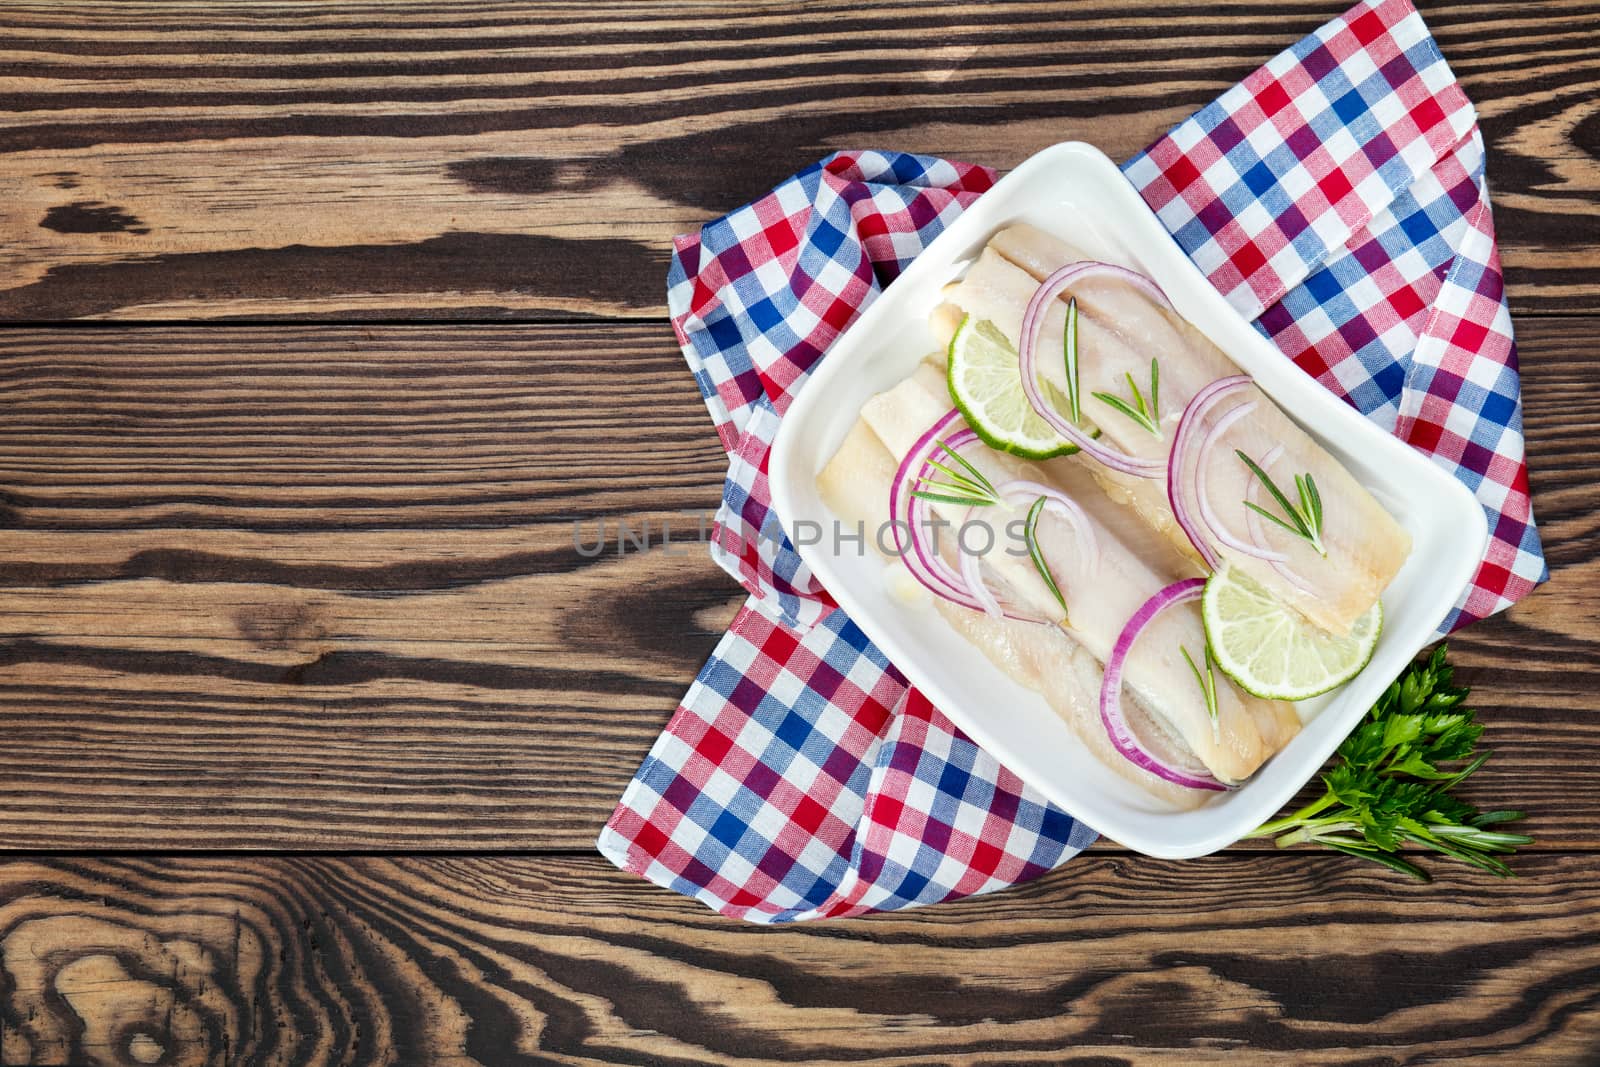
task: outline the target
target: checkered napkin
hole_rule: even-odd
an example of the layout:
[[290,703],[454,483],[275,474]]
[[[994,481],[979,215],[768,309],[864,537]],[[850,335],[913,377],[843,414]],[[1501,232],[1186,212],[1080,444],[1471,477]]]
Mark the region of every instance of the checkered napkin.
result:
[[[904,680],[820,586],[784,536],[765,481],[768,451],[786,406],[833,340],[933,237],[993,182],[991,170],[903,153],[839,153],[791,178],[762,199],[677,240],[668,283],[672,321],[731,461],[711,553],[751,594],[627,789],[598,843],[619,866],[737,917],[765,923],[851,915],[978,894],[1031,878],[1083,849],[1095,833],[1049,804],[960,732]],[[1472,108],[1408,0],[1363,2],[1283,53],[1125,165],[1125,172],[1183,248],[1235,307],[1332,391],[1472,487],[1490,517],[1492,539],[1479,572],[1441,631],[1504,609],[1546,577],[1526,482],[1516,361],[1484,180],[1484,150]]]

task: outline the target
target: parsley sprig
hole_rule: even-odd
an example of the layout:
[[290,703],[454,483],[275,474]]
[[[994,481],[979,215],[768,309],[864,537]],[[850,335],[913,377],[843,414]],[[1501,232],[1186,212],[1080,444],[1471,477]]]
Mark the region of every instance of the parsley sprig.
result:
[[1449,792],[1486,763],[1492,753],[1475,749],[1482,731],[1473,711],[1462,706],[1469,690],[1451,686],[1452,669],[1446,662],[1445,645],[1440,645],[1428,661],[1417,663],[1391,685],[1337,752],[1338,763],[1321,778],[1327,789],[1322,797],[1296,812],[1262,825],[1250,837],[1274,837],[1280,848],[1307,842],[1377,862],[1423,881],[1431,880],[1422,868],[1396,854],[1405,843],[1415,844],[1503,877],[1513,873],[1499,857],[1533,842],[1533,838],[1495,828],[1524,818],[1522,811],[1482,812]]

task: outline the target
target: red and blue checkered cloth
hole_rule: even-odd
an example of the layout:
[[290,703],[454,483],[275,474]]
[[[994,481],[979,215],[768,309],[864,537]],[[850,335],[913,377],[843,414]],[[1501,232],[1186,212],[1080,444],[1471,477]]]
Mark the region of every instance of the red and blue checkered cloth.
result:
[[[1037,876],[1090,844],[1095,833],[1048,803],[959,732],[905,680],[826,594],[792,548],[773,512],[765,474],[769,447],[789,401],[839,333],[955,216],[993,184],[990,169],[900,153],[838,153],[788,180],[763,198],[677,240],[668,283],[672,321],[731,461],[711,553],[751,594],[629,786],[598,843],[614,863],[735,917],[766,923],[851,915],[983,893]],[[1484,149],[1472,108],[1409,0],[1368,0],[1285,51],[1125,165],[1125,172],[1182,247],[1240,312],[1334,393],[1453,473],[1478,494],[1493,534],[1482,566],[1441,632],[1506,608],[1547,577],[1529,502],[1516,358],[1484,180]]]

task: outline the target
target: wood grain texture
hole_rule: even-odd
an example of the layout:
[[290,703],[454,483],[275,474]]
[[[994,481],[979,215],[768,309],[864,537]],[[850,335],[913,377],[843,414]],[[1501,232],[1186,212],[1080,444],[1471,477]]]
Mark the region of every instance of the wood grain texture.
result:
[[[1480,110],[1522,350],[1535,497],[1556,581],[1454,644],[1498,755],[1468,790],[1484,807],[1525,806],[1540,843],[1506,883],[1439,865],[1428,888],[1341,856],[1240,851],[1182,864],[1127,858],[1106,846],[1036,883],[994,897],[868,920],[771,931],[739,925],[615,871],[588,850],[598,827],[743,595],[691,542],[717,500],[724,460],[667,328],[658,320],[667,241],[834,148],[884,145],[1010,166],[1045,143],[1082,137],[1123,158],[1346,4],[1341,0],[1170,5],[922,2],[532,4],[521,1],[0,2],[0,321],[519,319],[526,327],[0,328],[0,849],[524,850],[532,855],[0,858],[0,1063],[225,1065],[622,1063],[1553,1064],[1600,1063],[1600,730],[1592,719],[1600,628],[1593,458],[1600,440],[1592,339],[1600,322],[1600,5],[1424,2],[1428,23]],[[621,526],[650,530],[656,549],[616,551]]]
[[1542,1067],[1589,1067],[1600,1052],[1600,857],[1537,857],[1514,883],[1463,875],[1423,888],[1343,857],[1260,855],[1173,862],[1086,856],[1033,884],[975,900],[868,919],[768,929],[739,924],[612,870],[599,858],[17,860],[0,865],[0,1060],[21,1063],[228,1065],[628,1063],[658,1065],[830,1063],[1382,1065],[1538,1063]]
[[[1142,6],[1102,0],[1076,4],[826,0],[798,19],[790,4],[713,2],[664,5],[473,3],[49,3],[0,6],[0,319],[659,316],[669,236],[733,207],[833,148],[888,146],[1010,166],[1047,143],[1084,138],[1123,159],[1347,4],[1340,0]],[[1600,311],[1600,77],[1600,6],[1589,0],[1534,5],[1447,0],[1421,5],[1439,43],[1481,112],[1512,299],[1520,311]]]
[[[626,779],[743,596],[707,559],[697,526],[716,505],[725,461],[682,359],[656,329],[293,329],[0,333],[0,377],[10,410],[0,436],[4,608],[0,726],[8,773],[0,779],[0,837],[6,845],[111,847],[296,845],[367,847],[576,844],[594,838],[600,800]],[[651,534],[654,550],[618,554],[622,525]],[[606,551],[585,557],[603,530]]]
[[[663,324],[475,327],[226,327],[0,331],[0,606],[0,723],[7,773],[0,777],[0,844],[15,848],[307,848],[346,849],[585,848],[743,596],[694,543],[659,546],[661,523],[677,523],[674,538],[697,538],[694,516],[715,508],[724,463],[700,400]],[[1535,496],[1556,579],[1510,613],[1460,635],[1454,647],[1499,755],[1470,788],[1484,807],[1527,807],[1542,847],[1592,849],[1600,838],[1600,727],[1592,714],[1600,635],[1592,457],[1600,440],[1600,409],[1590,368],[1598,319],[1531,319],[1521,332]],[[653,531],[656,549],[616,553],[621,524]],[[591,559],[574,547],[574,520],[589,545],[603,524],[611,543]]]

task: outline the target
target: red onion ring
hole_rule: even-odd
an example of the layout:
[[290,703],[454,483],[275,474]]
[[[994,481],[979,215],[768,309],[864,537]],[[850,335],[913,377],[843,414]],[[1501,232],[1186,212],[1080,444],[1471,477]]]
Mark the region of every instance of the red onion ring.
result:
[[[984,612],[990,616],[998,618],[1004,616],[1004,611],[984,581],[981,570],[981,559],[978,555],[962,550],[958,539],[958,555],[960,562],[960,573],[968,588],[979,602]],[[963,518],[961,528],[965,528],[979,508],[974,506],[968,508]]]
[[914,577],[934,594],[975,610],[981,610],[981,606],[963,586],[954,572],[937,553],[928,553],[917,536],[919,512],[927,512],[927,502],[911,495],[911,489],[920,478],[941,436],[954,424],[964,424],[958,410],[952,409],[935,421],[917,440],[902,459],[890,488],[889,511],[897,553]]
[[[953,408],[932,424],[917,440],[902,459],[890,487],[890,518],[897,552],[914,578],[932,593],[971,610],[987,612],[990,601],[1005,617],[1044,624],[1048,619],[1002,607],[980,580],[974,583],[950,566],[937,551],[926,544],[920,535],[926,524],[924,520],[931,510],[928,501],[912,494],[915,486],[935,472],[930,462],[941,445],[955,451],[979,442],[979,438],[965,423],[958,410]],[[968,568],[963,557],[963,572]],[[955,425],[962,428],[949,433]]]
[[1206,433],[1196,451],[1196,465],[1193,483],[1195,497],[1205,524],[1218,541],[1240,553],[1273,562],[1281,562],[1289,558],[1284,553],[1269,549],[1260,544],[1243,541],[1228,531],[1211,505],[1206,486],[1208,459],[1215,444],[1230,427],[1257,407],[1257,402],[1249,401],[1232,409],[1218,420]]
[[[911,538],[909,549],[900,549],[902,558],[915,577],[923,581],[922,573],[910,562],[914,557],[919,567],[925,568],[942,588],[923,582],[931,591],[951,598],[963,596],[967,593],[965,583],[935,548],[926,547],[917,538]],[[911,496],[904,521],[908,531],[921,531],[932,525],[930,501]],[[897,537],[897,549],[901,532],[898,523],[892,527]]]
[[1200,776],[1175,766],[1152,753],[1140,743],[1129,726],[1121,708],[1122,680],[1127,658],[1137,638],[1152,621],[1170,607],[1197,599],[1203,594],[1206,579],[1190,578],[1167,586],[1148,599],[1131,617],[1119,636],[1104,669],[1100,699],[1101,718],[1109,738],[1119,754],[1145,771],[1184,787],[1212,791],[1225,791],[1229,788],[1210,775]]
[[1199,427],[1212,405],[1234,392],[1249,386],[1252,379],[1242,374],[1215,380],[1198,391],[1186,406],[1178,423],[1167,465],[1167,488],[1170,506],[1176,521],[1209,569],[1217,570],[1222,560],[1209,540],[1203,536],[1189,509],[1185,483],[1188,463],[1200,434]]
[[1047,498],[1045,509],[1067,519],[1073,526],[1081,552],[1089,569],[1093,568],[1099,557],[1099,548],[1091,520],[1078,503],[1066,494],[1054,488],[1038,482],[1025,480],[1013,480],[996,487],[1005,502],[1015,504],[1027,499]]
[[[945,438],[934,441],[915,480],[920,482],[930,478],[936,473],[931,464],[935,453],[942,449],[958,453],[963,449],[981,440],[963,421],[961,429]],[[958,574],[938,552],[936,545],[929,547],[928,555],[936,572],[952,587],[973,592],[963,572]],[[919,497],[912,497],[914,512],[918,518],[931,513],[931,502]],[[924,523],[910,527],[914,537],[916,531],[932,524]]]
[[1030,299],[1025,311],[1019,338],[1019,369],[1025,394],[1031,407],[1059,434],[1076,445],[1086,454],[1109,468],[1134,476],[1152,478],[1160,476],[1162,462],[1138,458],[1112,449],[1094,439],[1058,413],[1046,400],[1038,381],[1038,343],[1047,311],[1055,300],[1074,283],[1092,277],[1111,277],[1130,283],[1167,309],[1173,307],[1164,293],[1150,278],[1126,268],[1098,261],[1081,261],[1059,269],[1045,279]]
[[[1038,482],[1020,479],[1004,482],[995,488],[1005,504],[1016,505],[1043,497],[1046,501],[1045,509],[1067,520],[1072,526],[1085,567],[1092,570],[1098,558],[1098,543],[1088,516],[1071,497],[1054,488]],[[981,579],[981,559],[972,553],[960,552],[960,573],[965,584],[989,616],[1000,616],[1004,611]],[[969,507],[963,518],[963,527],[972,521],[979,507]]]
[[[1315,595],[1317,590],[1285,563],[1273,561],[1272,565],[1275,571],[1293,586],[1306,595]],[[1259,542],[1265,542],[1265,529],[1259,516],[1252,509],[1247,509],[1247,523],[1252,537]],[[1260,465],[1263,471],[1270,471],[1271,467],[1283,453],[1284,447],[1280,444],[1275,446],[1266,453]],[[1258,482],[1254,472],[1249,472],[1245,489],[1245,499],[1250,500],[1253,491]]]

